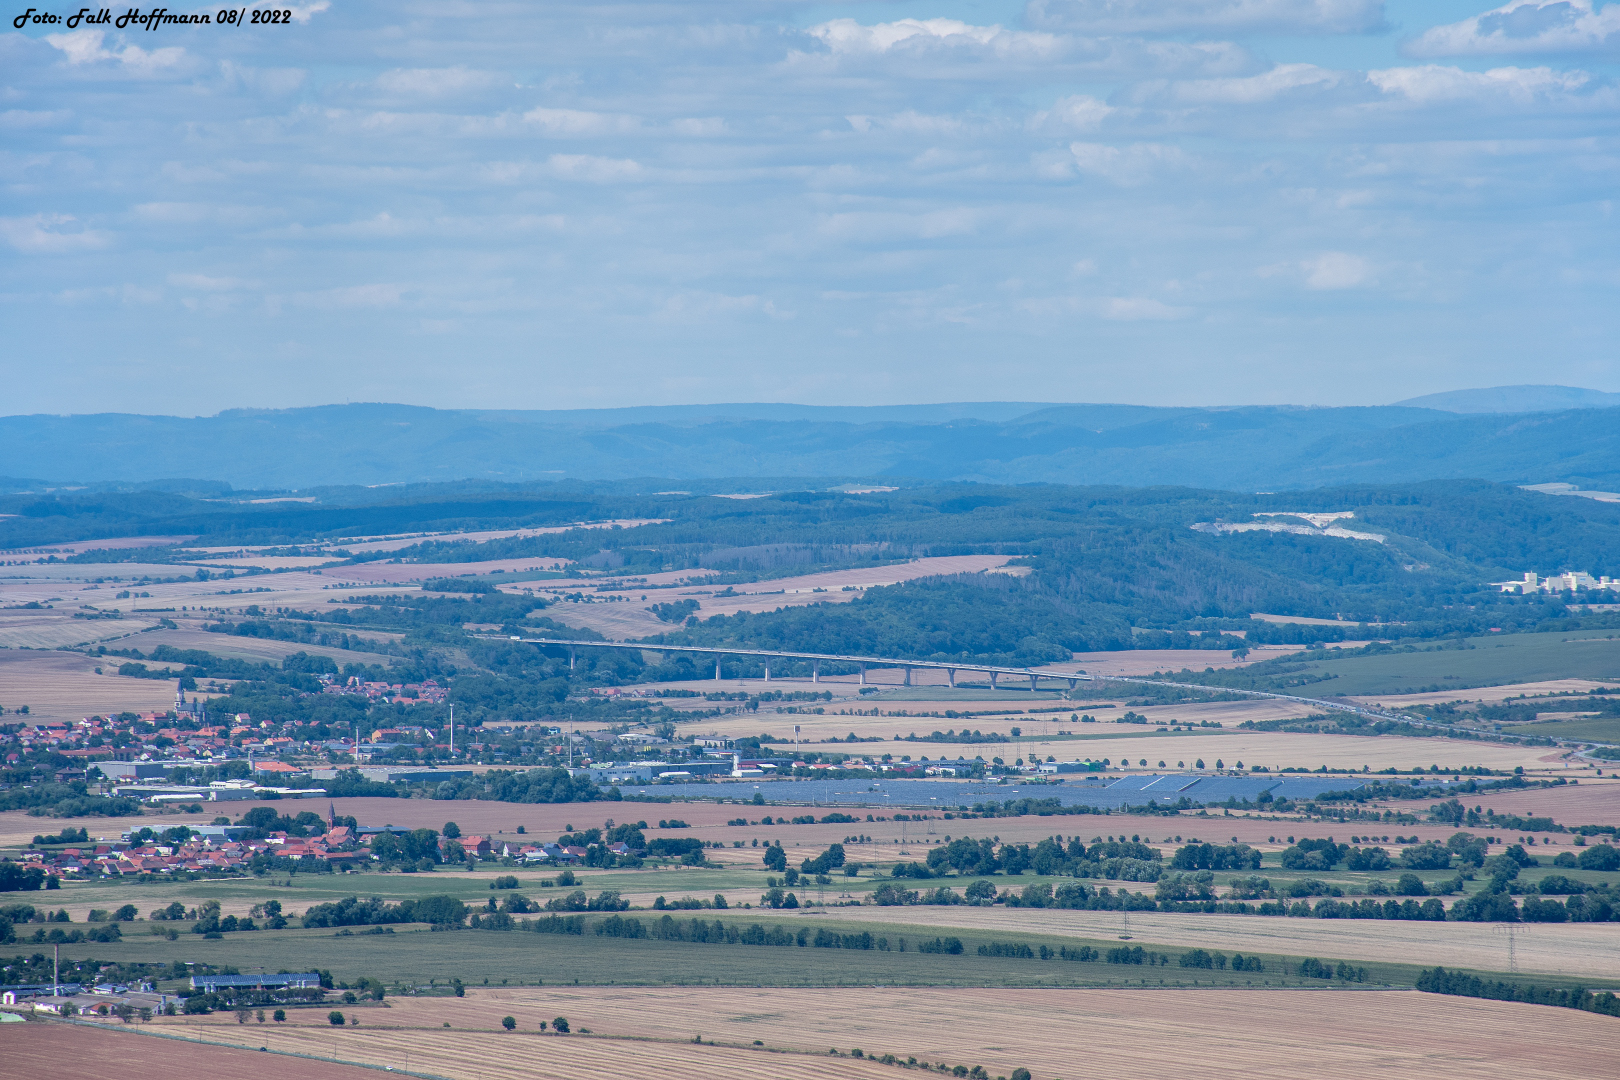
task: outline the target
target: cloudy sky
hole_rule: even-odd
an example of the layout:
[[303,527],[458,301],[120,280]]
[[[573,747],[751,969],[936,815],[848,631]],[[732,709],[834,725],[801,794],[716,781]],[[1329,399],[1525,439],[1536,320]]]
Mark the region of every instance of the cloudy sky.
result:
[[907,2],[304,0],[286,26],[86,27],[0,24],[0,413],[122,411],[182,413],[365,400],[463,407],[541,408],[757,400],[836,404],[971,400],[1376,404],[1447,388],[1535,382],[1619,389],[1620,0],[1518,0],[1494,9],[1476,0],[911,0]]

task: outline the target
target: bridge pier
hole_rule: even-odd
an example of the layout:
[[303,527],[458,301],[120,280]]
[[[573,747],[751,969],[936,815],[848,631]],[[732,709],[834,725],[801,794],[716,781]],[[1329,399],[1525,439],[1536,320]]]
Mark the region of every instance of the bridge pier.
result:
[[991,687],[993,691],[997,689],[997,683],[998,673],[994,671],[989,671],[989,676]]
[[819,660],[812,660],[812,683],[814,684],[819,682]]
[[721,670],[722,658],[718,654],[715,659],[715,674],[714,678],[717,683],[722,681],[722,672]]
[[859,685],[863,686],[867,685],[866,672],[866,666],[864,663],[859,665]]
[[577,650],[571,647],[569,650],[570,668],[570,672],[576,670],[577,658]]
[[764,682],[769,683],[771,675],[770,664],[770,658],[766,657],[764,663]]
[[1032,693],[1037,690],[1038,680],[1038,676],[1032,673],[1029,677],[1031,691]]
[[947,671],[948,679],[950,687],[954,689],[956,686],[956,670],[953,668],[948,668]]
[[912,685],[912,670],[909,666],[904,669],[904,678],[903,685],[908,687]]

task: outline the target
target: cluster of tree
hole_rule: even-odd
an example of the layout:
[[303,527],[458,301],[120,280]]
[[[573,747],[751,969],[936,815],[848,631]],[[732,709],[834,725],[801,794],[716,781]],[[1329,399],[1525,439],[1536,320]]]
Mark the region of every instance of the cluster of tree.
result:
[[1175,870],[1229,870],[1258,869],[1260,865],[1260,852],[1246,844],[1237,843],[1229,845],[1199,844],[1188,844],[1177,849],[1171,860],[1171,868]]
[[27,810],[31,816],[64,818],[97,816],[114,817],[138,816],[142,811],[137,799],[102,796],[89,790],[85,781],[73,780],[66,782],[25,782],[8,790],[0,791],[0,811]]
[[1365,982],[1367,975],[1365,968],[1352,966],[1342,961],[1335,966],[1314,958],[1307,958],[1298,965],[1297,973],[1301,978],[1332,979],[1349,982]]
[[1048,837],[1031,848],[1029,844],[997,844],[991,839],[958,838],[930,850],[925,864],[901,863],[891,872],[894,877],[929,878],[949,875],[978,876],[997,874],[1019,875],[1029,871],[1045,876],[1071,876],[1136,881],[1156,881],[1163,871],[1159,850],[1137,841],[1095,841],[1088,846],[1076,838],[1067,845]]
[[302,923],[306,928],[411,923],[426,923],[440,927],[458,927],[464,923],[469,913],[467,905],[453,897],[440,895],[390,904],[376,897],[363,901],[351,896],[335,902],[314,905],[304,912]]
[[1556,1006],[1620,1017],[1620,998],[1610,991],[1594,993],[1581,988],[1557,989],[1497,980],[1488,980],[1459,971],[1450,971],[1438,966],[1420,973],[1416,983],[1417,990],[1431,993]]
[[436,865],[443,861],[438,831],[426,828],[419,828],[406,832],[395,832],[387,831],[376,834],[372,839],[370,846],[372,857],[386,864]]
[[526,770],[492,770],[475,777],[440,782],[433,790],[433,798],[445,800],[484,800],[517,803],[561,803],[605,800],[616,801],[622,798],[617,787],[603,789],[587,776],[571,776],[565,768],[542,768]]

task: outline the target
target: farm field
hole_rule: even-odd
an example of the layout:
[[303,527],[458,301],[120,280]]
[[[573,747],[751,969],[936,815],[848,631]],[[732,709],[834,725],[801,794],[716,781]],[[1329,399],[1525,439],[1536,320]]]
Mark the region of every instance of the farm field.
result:
[[[56,601],[59,606],[44,613],[46,617],[68,616],[82,604],[125,613],[126,619],[115,622],[83,622],[88,632],[71,643],[54,639],[63,632],[39,627],[37,638],[20,638],[6,643],[9,648],[52,648],[89,639],[89,630],[108,635],[155,624],[156,617],[168,617],[184,625],[188,613],[169,609],[202,606],[214,611],[241,611],[251,604],[328,610],[335,590],[363,589],[366,595],[397,593],[420,594],[419,586],[379,584],[342,575],[337,567],[329,571],[299,571],[203,581],[193,580],[194,567],[162,564],[57,564],[22,568],[28,576],[0,577],[0,606]],[[150,595],[117,599],[116,593],[125,589]],[[144,575],[158,580],[134,585],[131,580]],[[124,584],[94,581],[117,575]],[[22,617],[23,611],[6,611],[5,618]],[[144,620],[141,612],[162,612]]]
[[[1620,781],[1606,776],[1600,779],[1583,777],[1579,785],[1547,789],[1493,792],[1473,795],[1466,798],[1467,805],[1494,809],[1498,814],[1509,813],[1521,816],[1547,816],[1566,826],[1585,824],[1620,825]],[[1558,837],[1560,843],[1567,843],[1567,838]]]
[[[424,985],[458,976],[470,986],[676,985],[811,986],[927,985],[931,986],[1106,986],[1135,985],[1324,986],[1297,976],[1298,952],[1289,960],[1265,953],[1266,972],[1256,973],[1141,966],[977,955],[977,946],[999,940],[1103,948],[1118,945],[1114,934],[1095,939],[1048,933],[1036,937],[1014,930],[980,931],[933,927],[920,922],[850,923],[803,911],[795,918],[773,919],[758,911],[670,913],[688,924],[695,915],[711,926],[714,917],[745,927],[782,925],[795,934],[801,929],[886,935],[891,947],[886,950],[700,943],[512,931],[468,930],[440,934],[420,925],[396,924],[392,933],[335,932],[329,929],[261,931],[211,941],[186,933],[177,941],[141,934],[138,923],[121,942],[62,944],[63,959],[172,964],[176,961],[263,971],[318,966],[343,982],[371,976],[392,984]],[[1412,986],[1418,968],[1371,961],[1368,982]],[[918,952],[916,945],[943,935],[958,937],[965,948],[961,955]],[[1140,935],[1132,941],[1147,949],[1170,948]],[[645,924],[661,913],[631,912]],[[1336,958],[1320,949],[1308,954],[1332,963]],[[911,908],[890,917],[909,920]],[[899,952],[899,938],[908,939],[908,951]]]
[[[0,1026],[0,1077],[49,1077],[53,1080],[104,1080],[111,1075],[136,1080],[177,1075],[206,1077],[210,1080],[262,1080],[271,1064],[257,1049],[261,1045],[232,1047],[199,1044],[173,1039],[159,1039],[117,1028],[104,1029],[91,1025],[44,1021]],[[375,1080],[374,1070],[322,1061],[274,1058],[274,1067],[294,1069],[301,1080]]]
[[1620,717],[1585,717],[1575,716],[1568,719],[1545,719],[1532,724],[1516,724],[1509,727],[1512,731],[1559,739],[1591,740],[1599,742],[1620,743]]
[[[1490,924],[1304,919],[1259,916],[1144,912],[1130,914],[1130,932],[1137,938],[1169,945],[1296,956],[1322,955],[1365,963],[1388,962],[1456,966],[1498,971],[1508,969],[1507,938]],[[1612,978],[1620,971],[1620,923],[1579,923],[1575,924],[1539,924],[1516,936],[1517,964],[1521,973]],[[920,927],[980,932],[1053,934],[1106,939],[1118,938],[1123,925],[1121,913],[958,906],[904,908],[904,920]],[[821,919],[851,925],[899,919],[893,908],[856,907],[829,909]]]
[[0,611],[0,650],[41,649],[57,649],[87,644],[106,643],[113,647],[112,643],[127,636],[139,634],[158,625],[159,615],[132,616],[111,620],[76,619],[66,605],[60,610],[22,610],[12,608]]
[[[278,663],[286,657],[299,652],[330,657],[339,663],[391,664],[395,658],[383,654],[346,650],[334,647],[208,632],[182,622],[180,630],[161,629],[150,632],[131,644],[146,654],[160,644],[183,650],[202,650],[221,657]],[[398,642],[404,635],[368,630],[356,635],[366,639],[382,642]]]
[[[1088,1075],[1159,1078],[1170,1061],[1198,1061],[1198,1075],[1221,1078],[1296,1077],[1307,1060],[1312,1078],[1411,1077],[1441,1061],[1473,1078],[1555,1078],[1601,1076],[1620,1048],[1620,1026],[1612,1018],[1557,1009],[1401,992],[1055,990],[872,988],[831,990],[705,988],[699,991],[650,989],[471,990],[467,999],[394,999],[389,1010],[364,1010],[361,1026],[334,1033],[317,1017],[282,1027],[172,1019],[153,1024],[157,1029],[311,1055],[329,1054],[380,1065],[409,1069],[460,1078],[617,1076],[860,1077],[892,1074],[893,1068],[870,1061],[876,1055],[985,1068],[992,1077],[1025,1067],[1041,1080]],[[537,1035],[538,1021],[566,1015],[576,1035]],[[505,1014],[519,1022],[511,1035],[496,1026]]]
[[[651,605],[690,599],[699,601],[701,618],[822,603],[843,603],[857,598],[863,589],[940,575],[998,571],[1013,557],[992,555],[935,556],[881,567],[865,567],[740,584],[728,587],[737,595],[716,596],[717,589],[696,585],[686,588],[660,589],[641,600],[635,585],[626,584],[603,595],[620,594],[628,597],[628,603],[558,603],[546,609],[544,615],[559,622],[596,631],[614,640],[632,640],[673,630],[649,611]],[[579,591],[579,582],[533,586],[536,592],[563,594]],[[1028,572],[1023,567],[999,572]],[[705,571],[683,571],[687,575],[698,575]],[[612,578],[595,584],[612,585]]]
[[1359,703],[1381,705],[1391,708],[1458,702],[1498,703],[1505,700],[1522,696],[1539,696],[1574,692],[1583,693],[1615,685],[1614,681],[1587,679],[1554,679],[1536,682],[1520,683],[1460,690],[1410,694],[1393,694],[1352,697],[1348,699]]
[[[30,722],[57,720],[77,721],[88,715],[106,715],[123,711],[142,712],[172,708],[175,697],[175,683],[171,680],[153,680],[121,677],[115,674],[119,661],[94,658],[76,653],[60,651],[42,652],[4,649],[0,651],[0,705],[9,711],[28,705]],[[78,625],[92,627],[114,624],[82,623]],[[104,673],[96,675],[98,666]]]
[[[800,726],[806,749],[827,752],[820,740],[856,734],[859,738],[886,737],[889,742],[850,745],[850,756],[910,754],[914,760],[964,757],[1045,758],[1050,755],[1063,762],[1096,757],[1153,769],[1161,759],[1171,769],[1180,761],[1190,768],[1199,760],[1281,768],[1378,770],[1478,765],[1498,770],[1546,771],[1549,748],[1439,737],[1372,736],[1239,730],[1241,722],[1312,716],[1311,708],[1279,702],[1241,701],[1168,706],[1136,706],[1133,711],[1150,719],[1184,723],[1219,722],[1223,727],[1174,732],[1106,720],[1122,708],[1097,713],[1098,724],[1073,724],[1056,717],[1097,708],[1096,703],[1077,703],[1067,712],[1052,714],[981,716],[954,719],[926,716],[862,716],[773,713],[764,705],[758,712],[710,718],[693,724],[692,733],[734,738],[766,733],[791,740],[793,725]],[[1009,734],[1015,725],[1024,733],[1017,744],[956,742],[893,742],[893,736],[968,729]],[[910,708],[896,700],[879,704],[882,712],[945,712],[945,701],[923,701]],[[774,680],[770,687],[786,691],[810,688],[809,682]],[[976,713],[992,711],[979,702],[967,702],[961,709]]]
[[1294,691],[1309,696],[1357,696],[1382,701],[1384,696],[1428,692],[1449,681],[1456,683],[1455,690],[1566,679],[1609,681],[1620,679],[1620,639],[1614,631],[1588,630],[1467,639],[1470,648],[1407,652],[1318,660],[1307,663],[1301,674],[1332,675],[1328,681],[1307,684]]

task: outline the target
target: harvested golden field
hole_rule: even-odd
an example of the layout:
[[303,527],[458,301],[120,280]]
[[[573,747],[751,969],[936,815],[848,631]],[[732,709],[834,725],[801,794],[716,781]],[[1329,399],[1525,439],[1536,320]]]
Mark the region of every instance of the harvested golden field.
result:
[[[859,568],[732,585],[727,596],[714,595],[719,590],[696,583],[684,588],[662,589],[650,594],[638,593],[636,584],[626,584],[611,593],[629,602],[559,603],[547,609],[546,616],[571,626],[592,629],[613,640],[631,640],[662,632],[670,628],[647,609],[652,605],[685,599],[697,600],[702,618],[746,612],[755,613],[820,603],[844,603],[858,598],[864,589],[940,575],[987,572],[1028,573],[1025,567],[1003,569],[1012,556],[990,555],[961,555],[924,558],[889,566]],[[580,583],[530,582],[509,587],[507,591],[532,589],[538,592],[568,593],[578,591]],[[696,576],[710,572],[689,569],[675,576]],[[663,575],[652,575],[645,579],[650,584]],[[938,674],[937,682],[945,683],[944,673]]]
[[[1508,939],[1493,924],[1460,922],[1393,922],[1204,914],[1130,913],[1130,933],[1145,942],[1214,949],[1428,965],[1460,966],[1485,970],[1508,971]],[[932,927],[1066,935],[1089,938],[1117,938],[1123,931],[1123,917],[1117,912],[960,906],[946,907],[915,906],[902,908],[856,907],[827,909],[817,920],[857,923],[896,922]],[[1612,978],[1620,971],[1620,923],[1565,923],[1516,928],[1517,965],[1521,971]]]
[[[175,681],[128,678],[115,675],[119,661],[98,660],[78,653],[0,650],[0,705],[11,711],[27,704],[31,723],[52,720],[76,721],[86,716],[114,714],[123,711],[142,712],[168,709],[174,705]],[[79,623],[87,627],[111,625],[102,623]],[[95,674],[99,666],[104,674]]]
[[[203,650],[217,656],[276,663],[298,652],[331,657],[340,664],[361,662],[387,664],[391,658],[383,655],[363,653],[327,646],[206,632],[194,622],[182,621],[178,630],[161,629],[142,636],[139,640],[128,644],[149,654],[158,644],[184,650]],[[368,631],[363,636],[369,640],[398,642],[404,635]]]
[[[866,1077],[894,1073],[869,1056],[887,1054],[933,1064],[983,1066],[993,1078],[1024,1066],[1040,1079],[1091,1076],[1155,1079],[1192,1069],[1209,1078],[1350,1080],[1426,1075],[1439,1063],[1462,1076],[1516,1080],[1606,1076],[1620,1050],[1620,1021],[1568,1010],[1403,992],[1043,990],[887,988],[823,990],[732,988],[470,990],[468,998],[392,999],[388,1010],[364,1009],[359,1027],[331,1031],[320,1014],[297,1013],[287,1026],[238,1026],[231,1017],[163,1021],[153,1027],[231,1042],[347,1059],[471,1080],[529,1077]],[[539,1021],[566,1015],[576,1034],[565,1037],[537,1034]],[[506,1014],[518,1021],[516,1033],[497,1026]]]
[[[1479,806],[1521,816],[1547,816],[1564,825],[1591,824],[1620,824],[1620,779],[1609,776],[1598,778],[1583,774],[1579,784],[1546,789],[1496,792],[1467,796],[1465,800],[1469,807]],[[1559,844],[1569,844],[1569,837],[1550,834],[1547,838]]]
[[136,635],[156,625],[157,615],[124,617],[116,620],[75,619],[71,610],[32,610],[20,611],[14,609],[0,612],[0,650],[46,650],[72,647],[87,644],[106,643],[111,647],[124,647],[113,643],[127,636]]
[[178,1040],[144,1037],[126,1029],[109,1029],[51,1021],[0,1025],[0,1077],[60,1080],[105,1080],[113,1076],[134,1080],[164,1080],[175,1075],[222,1080],[263,1080],[270,1071],[280,1069],[295,1071],[300,1080],[374,1080],[376,1073],[359,1067],[319,1061],[290,1061],[258,1053],[257,1049],[194,1044]]
[[[818,740],[854,734],[862,738],[883,737],[889,742],[848,745],[850,757],[909,754],[914,760],[965,757],[1039,758],[1128,760],[1134,768],[1193,766],[1201,758],[1212,769],[1217,761],[1267,767],[1275,772],[1285,768],[1373,769],[1479,766],[1508,771],[1521,766],[1528,772],[1563,771],[1559,764],[1541,761],[1547,749],[1514,744],[1391,736],[1367,736],[1239,730],[1241,722],[1312,716],[1311,708],[1264,701],[1138,707],[1134,711],[1153,720],[1196,725],[1203,721],[1220,722],[1224,727],[1174,732],[1105,720],[1117,711],[1096,714],[1099,723],[1083,725],[1055,719],[1096,706],[1078,703],[1066,712],[1053,714],[977,716],[956,719],[928,716],[867,716],[757,713],[719,717],[693,725],[693,732],[734,738],[764,733],[792,739],[794,725],[800,726],[804,751],[838,752]],[[1017,743],[893,742],[895,736],[967,729],[1008,734],[1015,725],[1024,734]],[[981,702],[952,703],[936,700],[910,703],[883,701],[870,706],[884,712],[943,712],[948,708],[979,713],[992,713],[993,705]],[[807,681],[772,680],[771,689],[808,689]],[[742,688],[757,690],[763,685],[752,681]],[[847,707],[835,701],[829,708]],[[1079,738],[1054,737],[1061,733]]]

